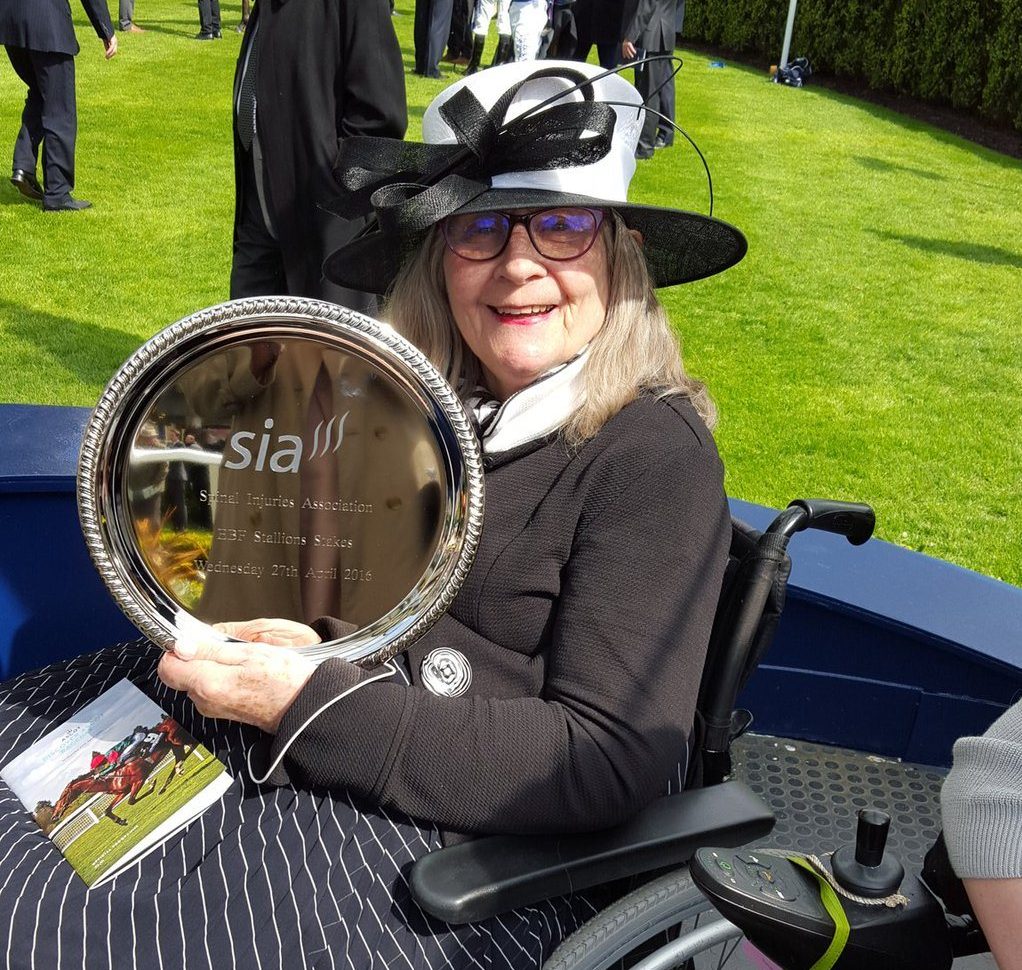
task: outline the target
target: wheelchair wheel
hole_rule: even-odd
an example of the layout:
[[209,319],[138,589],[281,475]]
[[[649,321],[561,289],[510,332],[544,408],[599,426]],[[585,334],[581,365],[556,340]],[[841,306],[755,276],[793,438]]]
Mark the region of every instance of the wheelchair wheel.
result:
[[719,916],[693,882],[686,866],[643,885],[598,914],[562,943],[544,964],[542,970],[606,970],[658,934],[677,926],[677,938],[664,944],[663,948],[632,964],[636,970],[663,970],[684,965],[686,961],[697,956],[704,957],[693,965],[695,969],[729,967],[737,964],[737,958],[732,962],[742,937],[739,929]]

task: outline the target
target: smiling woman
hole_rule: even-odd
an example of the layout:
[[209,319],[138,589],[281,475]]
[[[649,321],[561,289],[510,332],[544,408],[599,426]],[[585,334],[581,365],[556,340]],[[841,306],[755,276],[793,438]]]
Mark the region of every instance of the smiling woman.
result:
[[[108,651],[89,661],[92,689],[129,670],[164,702],[186,729],[233,762],[239,785],[183,839],[101,899],[82,899],[47,871],[15,872],[0,889],[0,934],[8,912],[13,926],[26,879],[36,920],[72,928],[55,943],[35,933],[37,963],[55,966],[134,966],[91,929],[131,920],[136,953],[155,948],[187,957],[188,966],[254,964],[300,966],[380,966],[534,968],[594,910],[595,899],[583,892],[467,926],[449,927],[417,912],[407,887],[408,863],[435,846],[491,833],[579,832],[617,824],[686,779],[697,692],[727,556],[730,526],[708,395],[683,369],[677,343],[654,289],[722,272],[745,254],[745,237],[725,223],[689,212],[633,205],[627,202],[642,104],[632,85],[586,64],[522,62],[473,75],[448,88],[425,112],[425,146],[360,137],[345,140],[338,175],[350,188],[341,208],[376,210],[373,228],[329,258],[324,272],[337,283],[390,292],[387,315],[446,375],[473,414],[482,448],[487,505],[475,560],[448,612],[388,667],[371,671],[334,657],[317,666],[289,647],[344,636],[343,619],[304,612],[305,622],[243,612],[222,627],[247,643],[180,643],[158,663],[152,650]],[[30,699],[51,689],[77,699],[82,689],[75,671],[52,669],[9,685],[0,737],[23,738],[40,722]],[[162,922],[131,916],[138,896],[171,905],[181,918]],[[201,947],[177,931],[202,919]],[[250,457],[261,453],[258,438],[241,442]],[[277,440],[267,427],[266,455],[272,462]],[[323,525],[306,543],[341,531]]]
[[[608,299],[607,247],[598,234],[603,213],[586,209],[550,209],[523,214],[481,213],[447,217],[442,226],[447,249],[444,255],[444,272],[448,301],[462,339],[479,361],[485,383],[501,401],[532,383],[543,373],[577,356],[604,325]],[[490,232],[488,246],[478,244],[479,226],[496,226],[500,232]],[[568,231],[558,231],[557,226],[571,226]]]

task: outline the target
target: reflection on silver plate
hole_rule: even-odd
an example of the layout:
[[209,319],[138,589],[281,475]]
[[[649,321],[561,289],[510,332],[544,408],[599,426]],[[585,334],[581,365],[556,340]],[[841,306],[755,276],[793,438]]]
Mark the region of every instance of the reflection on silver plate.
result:
[[298,298],[268,298],[231,302],[190,315],[152,338],[121,367],[100,399],[82,441],[78,480],[79,511],[87,546],[101,576],[125,613],[144,633],[166,648],[181,634],[216,636],[211,624],[231,623],[229,639],[257,639],[255,621],[266,618],[306,624],[326,615],[341,621],[339,640],[296,648],[317,661],[333,655],[368,666],[387,660],[422,634],[448,608],[472,563],[482,523],[483,485],[478,444],[466,413],[452,389],[417,349],[375,320],[338,306]]

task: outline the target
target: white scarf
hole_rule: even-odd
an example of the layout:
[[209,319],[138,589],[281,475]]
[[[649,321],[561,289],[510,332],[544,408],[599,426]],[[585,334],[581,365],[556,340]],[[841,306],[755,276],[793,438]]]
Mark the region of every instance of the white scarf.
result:
[[582,372],[588,353],[588,345],[569,361],[550,370],[502,402],[493,398],[489,391],[479,386],[466,399],[466,404],[476,416],[483,453],[487,455],[499,454],[552,433],[563,426],[577,407],[582,397]]

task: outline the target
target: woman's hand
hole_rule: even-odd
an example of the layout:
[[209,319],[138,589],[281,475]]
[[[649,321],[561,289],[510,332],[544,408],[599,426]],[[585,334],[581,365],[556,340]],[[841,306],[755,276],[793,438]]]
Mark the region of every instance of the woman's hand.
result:
[[229,719],[254,725],[269,733],[276,731],[284,715],[315,670],[315,665],[300,654],[259,643],[242,644],[205,641],[179,641],[172,652],[165,653],[157,670],[162,681],[174,689],[185,691],[203,716]]
[[296,648],[321,643],[321,637],[310,627],[302,623],[280,618],[260,618],[252,620],[224,622],[212,624],[214,629],[228,636],[247,641]]

